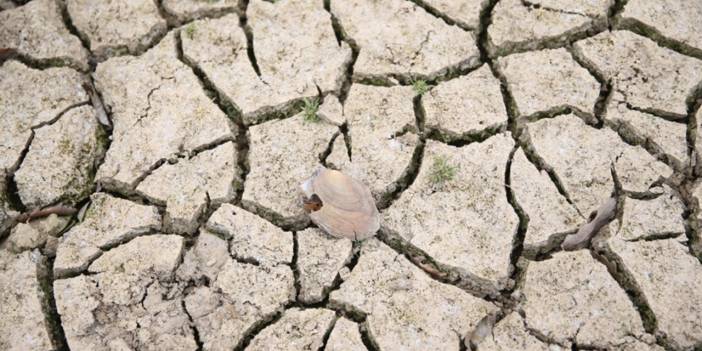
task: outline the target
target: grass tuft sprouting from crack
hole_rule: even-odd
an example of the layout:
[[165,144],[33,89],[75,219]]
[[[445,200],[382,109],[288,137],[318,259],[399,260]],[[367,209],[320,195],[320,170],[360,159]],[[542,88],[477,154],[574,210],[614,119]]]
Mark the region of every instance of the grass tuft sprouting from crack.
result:
[[305,122],[317,123],[321,120],[317,114],[319,107],[319,99],[316,97],[312,98],[305,98],[303,101],[304,104],[303,109],[303,117]]
[[412,87],[414,91],[417,95],[423,95],[429,91],[430,87],[425,80],[416,80],[412,82]]
[[192,40],[196,31],[196,28],[194,23],[191,23],[186,26],[184,31],[187,37]]
[[431,171],[429,175],[430,181],[435,185],[441,185],[453,180],[456,174],[457,169],[458,168],[448,163],[450,162],[444,157],[442,156],[436,156],[433,160]]

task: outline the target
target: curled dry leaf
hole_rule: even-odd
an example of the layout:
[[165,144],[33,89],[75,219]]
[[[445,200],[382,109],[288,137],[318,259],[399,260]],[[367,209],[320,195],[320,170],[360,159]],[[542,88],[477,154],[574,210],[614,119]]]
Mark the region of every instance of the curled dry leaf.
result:
[[494,325],[495,325],[500,314],[496,313],[491,313],[480,320],[473,331],[471,332],[465,340],[466,347],[470,350],[477,350],[480,343],[488,336],[492,335]]
[[306,197],[303,202],[305,208],[313,222],[326,232],[335,237],[362,240],[375,235],[380,226],[379,215],[375,202],[368,187],[354,179],[338,171],[320,168],[315,171],[313,175],[302,183],[301,187]]
[[591,238],[603,227],[613,220],[616,214],[617,200],[615,197],[611,197],[598,208],[594,217],[587,223],[580,227],[577,233],[568,235],[562,243],[561,248],[566,251],[571,251],[581,249],[587,246]]
[[106,111],[99,96],[92,83],[87,82],[83,83],[83,87],[86,92],[89,96],[92,104],[96,113],[96,117],[100,123],[104,126],[108,128],[112,127]]

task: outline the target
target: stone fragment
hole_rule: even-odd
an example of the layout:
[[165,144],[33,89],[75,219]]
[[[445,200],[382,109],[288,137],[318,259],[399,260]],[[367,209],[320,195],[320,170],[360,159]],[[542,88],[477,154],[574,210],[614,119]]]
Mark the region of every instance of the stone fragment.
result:
[[662,176],[667,178],[673,171],[649,154],[642,147],[625,144],[615,132],[607,128],[597,129],[589,126],[573,114],[548,119],[543,119],[528,125],[530,137],[537,154],[550,166],[554,169],[565,189],[581,213],[588,214],[595,209],[610,196],[614,188],[610,167],[613,161],[624,189],[634,191],[646,191],[652,183]]
[[28,223],[18,223],[11,231],[10,235],[7,239],[7,249],[12,252],[19,253],[23,251],[39,248],[45,244],[48,238],[59,234],[61,230],[65,228],[71,218],[67,217],[60,217],[55,214],[50,215],[50,216],[32,221]]
[[529,333],[524,321],[517,312],[512,312],[493,327],[491,334],[493,336],[486,338],[483,342],[479,344],[479,349],[487,351],[506,351],[519,350],[542,351],[566,351],[558,346],[552,347],[543,343]]
[[621,259],[643,293],[656,318],[658,329],[682,349],[692,349],[702,341],[702,297],[699,293],[702,289],[702,267],[697,259],[689,253],[688,248],[674,239],[647,241],[627,242],[615,238],[610,241],[611,248]]
[[613,90],[621,95],[623,100],[638,108],[648,109],[678,114],[682,120],[687,113],[686,100],[688,95],[702,79],[702,61],[679,54],[669,49],[658,46],[655,42],[649,39],[627,31],[613,31],[602,33],[590,38],[576,42],[573,47],[589,60],[607,79],[612,81]]
[[510,152],[514,144],[509,134],[505,133],[490,138],[484,142],[471,144],[458,148],[429,140],[426,146],[422,166],[414,182],[384,214],[384,222],[387,227],[395,231],[439,262],[468,270],[482,278],[498,281],[508,276],[509,260],[513,238],[518,226],[518,217],[507,200],[504,182],[505,169]]
[[257,351],[274,350],[288,351],[303,350],[319,350],[323,345],[323,338],[325,334],[333,325],[336,318],[334,311],[326,309],[306,309],[292,308],[285,311],[281,319],[274,324],[262,330],[251,342],[247,350]]
[[249,157],[250,171],[247,177],[243,197],[244,202],[253,202],[286,217],[303,214],[301,199],[299,193],[299,184],[310,175],[313,170],[320,164],[320,156],[326,149],[332,136],[339,131],[336,126],[323,122],[305,122],[302,112],[291,118],[271,121],[249,128],[250,146]]
[[314,303],[322,301],[338,275],[341,268],[345,266],[351,258],[352,250],[352,242],[347,239],[341,239],[332,237],[317,228],[312,228],[297,232],[298,250],[297,267],[299,271],[300,287],[298,299],[305,303]]
[[186,292],[185,307],[197,328],[204,349],[230,350],[236,347],[243,339],[248,334],[263,321],[272,318],[275,314],[283,311],[285,305],[294,299],[295,290],[292,270],[286,265],[256,265],[237,262],[227,255],[227,242],[203,230],[192,250],[186,253],[183,264],[178,268],[177,275],[179,280],[186,281],[205,282]]
[[652,2],[644,0],[632,0],[627,3],[622,12],[620,22],[623,26],[632,25],[636,26],[636,21],[640,22],[652,28],[664,36],[695,48],[702,51],[702,38],[699,36],[702,31],[702,24],[699,20],[702,16],[702,3],[695,1],[682,1],[665,0]]
[[44,312],[48,297],[40,285],[46,274],[46,259],[36,250],[16,254],[0,249],[0,349],[10,351],[37,350],[54,350],[58,347],[52,339],[51,332],[48,328],[48,322]]
[[643,327],[639,315],[624,291],[609,274],[606,267],[592,258],[587,250],[558,253],[548,260],[530,263],[527,269],[526,278],[523,290],[525,319],[527,325],[557,343],[566,345],[572,342],[599,348],[609,349],[643,334]]
[[343,41],[340,45],[335,38],[330,15],[324,9],[322,3],[297,0],[280,1],[275,3],[255,0],[250,2],[247,9],[247,24],[251,29],[254,39],[255,68],[248,56],[246,38],[238,23],[237,15],[229,15],[219,19],[194,22],[193,34],[182,36],[185,57],[196,64],[209,76],[220,91],[238,106],[247,121],[254,121],[263,113],[288,106],[297,98],[318,96],[318,88],[323,92],[340,90],[347,66],[351,59],[351,48]]
[[584,33],[588,30],[601,28],[606,25],[608,12],[611,0],[530,1],[516,0],[505,0],[497,3],[492,14],[492,22],[488,29],[488,46],[495,54],[502,55],[521,49],[535,50],[541,48],[546,42],[561,43],[568,43],[568,37],[578,33]]
[[136,190],[156,203],[166,204],[165,226],[178,233],[192,233],[198,228],[198,219],[205,211],[209,204],[217,204],[232,200],[235,196],[235,192],[241,182],[237,165],[237,153],[233,142],[228,142],[213,149],[201,152],[189,159],[180,159],[174,164],[165,164],[155,170],[140,183]]
[[552,234],[561,233],[577,228],[579,224],[585,222],[575,207],[568,202],[565,197],[561,195],[553,182],[545,171],[539,171],[527,158],[520,147],[514,155],[511,166],[511,188],[515,195],[517,202],[529,217],[529,221],[524,242],[527,246],[547,241]]
[[160,217],[155,207],[136,204],[130,201],[113,197],[104,193],[96,193],[91,196],[91,204],[82,222],[73,227],[59,239],[56,259],[54,263],[54,274],[59,277],[72,273],[84,271],[91,262],[102,254],[102,250],[109,248],[145,233],[160,229]]
[[349,279],[342,284],[340,289],[332,292],[329,303],[353,307],[367,314],[366,322],[371,336],[381,350],[458,350],[462,335],[473,329],[483,316],[498,309],[495,306],[470,295],[453,286],[440,283],[432,279],[406,259],[375,239],[365,240],[360,258]]
[[160,17],[156,3],[151,0],[107,1],[77,0],[66,0],[67,10],[75,27],[90,45],[90,49],[97,57],[102,58],[125,54],[138,54],[144,51],[167,31],[166,20]]
[[165,0],[162,3],[165,12],[172,16],[174,16],[177,22],[181,23],[204,17],[216,17],[220,15],[232,12],[237,12],[239,2],[235,0]]
[[359,330],[359,326],[355,323],[345,318],[342,317],[337,320],[326,344],[325,351],[365,351],[367,350],[363,343]]
[[664,192],[656,198],[651,200],[640,200],[629,198],[625,200],[624,205],[623,216],[621,220],[620,229],[617,236],[624,240],[637,240],[669,235],[679,234],[681,235],[685,233],[685,221],[683,217],[685,210],[684,204],[677,194],[669,186],[663,185]]
[[449,0],[425,0],[424,2],[463,26],[468,28],[475,29],[479,26],[480,12],[484,4],[484,0],[465,0],[461,1]]
[[481,68],[465,76],[460,77],[441,83],[423,96],[422,102],[425,110],[426,127],[439,129],[459,134],[473,131],[473,132],[495,127],[507,123],[507,116],[502,97],[499,80],[493,76],[488,65],[483,65]]
[[88,96],[81,86],[83,79],[79,73],[69,68],[51,68],[44,70],[36,70],[28,67],[17,61],[11,60],[0,66],[0,126],[0,177],[4,180],[6,170],[18,167],[22,151],[30,140],[32,127],[37,127],[50,122],[72,106],[88,101]]
[[383,194],[394,189],[392,183],[398,180],[410,163],[415,148],[420,140],[414,133],[399,134],[405,126],[415,127],[415,119],[412,100],[415,94],[411,87],[377,87],[357,84],[352,86],[344,106],[344,114],[348,122],[348,128],[351,139],[351,161],[348,156],[347,149],[335,147],[329,161],[349,176],[367,185],[377,200]]
[[317,114],[320,118],[325,120],[330,123],[340,126],[346,121],[343,115],[343,107],[339,100],[337,96],[329,94],[325,97],[323,102],[319,108]]
[[676,122],[670,121],[650,114],[645,112],[635,110],[628,108],[625,102],[617,100],[613,98],[608,107],[606,119],[612,122],[611,124],[614,129],[620,128],[620,134],[622,126],[632,130],[635,134],[630,137],[644,142],[653,142],[658,146],[666,153],[672,156],[684,165],[687,164],[688,159],[687,150],[687,126],[684,121]]
[[113,141],[95,178],[103,184],[122,188],[133,189],[141,178],[160,161],[173,157],[176,153],[185,153],[233,137],[231,123],[223,112],[207,97],[192,70],[177,59],[174,36],[170,33],[157,46],[138,57],[128,56],[113,58],[98,65],[95,75],[96,83],[107,106],[111,108],[114,127],[112,136]]
[[58,2],[54,0],[36,0],[16,8],[0,12],[0,48],[7,48],[15,50],[21,55],[25,55],[44,64],[59,64],[68,65],[81,70],[88,70],[88,52],[82,45],[79,39],[68,31],[63,22]]
[[253,261],[265,265],[288,264],[292,262],[293,252],[293,238],[290,232],[285,232],[264,219],[252,213],[229,204],[223,204],[208,220],[206,226],[208,230],[224,236],[229,240],[231,253],[235,258],[248,261]]
[[345,33],[359,45],[360,53],[354,67],[354,75],[365,76],[396,74],[408,74],[437,75],[445,72],[449,66],[464,68],[475,65],[479,57],[475,35],[456,26],[447,25],[443,20],[433,16],[414,3],[400,0],[377,1],[369,0],[351,0],[331,2],[331,11],[338,19]]
[[552,49],[539,51],[516,54],[498,59],[498,67],[506,77],[508,86],[514,97],[517,106],[521,115],[528,115],[566,105],[575,107],[582,111],[592,113],[600,90],[600,86],[596,79],[584,68],[577,63],[566,49]]
[[132,349],[151,350],[196,350],[197,346],[188,317],[183,308],[182,299],[172,293],[173,273],[180,262],[184,245],[183,238],[175,235],[154,235],[140,237],[107,252],[90,266],[91,275],[80,275],[74,278],[55,280],[54,285],[57,311],[60,315],[68,346],[73,350],[105,350],[109,349],[128,350]]
[[93,108],[85,105],[71,109],[67,112],[55,123],[36,129],[32,143],[23,161],[15,175],[19,195],[24,205],[30,208],[42,207],[61,201],[71,204],[75,204],[87,196],[90,190],[97,161],[103,150],[104,133],[98,125]]

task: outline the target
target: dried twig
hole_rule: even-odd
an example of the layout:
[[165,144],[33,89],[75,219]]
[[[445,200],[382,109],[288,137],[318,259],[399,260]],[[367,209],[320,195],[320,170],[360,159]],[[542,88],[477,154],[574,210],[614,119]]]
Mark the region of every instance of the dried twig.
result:
[[56,214],[59,216],[69,216],[74,214],[78,211],[74,208],[65,206],[58,205],[41,209],[37,209],[23,213],[15,217],[15,222],[21,222],[25,223],[30,221],[36,219],[48,216],[52,214]]

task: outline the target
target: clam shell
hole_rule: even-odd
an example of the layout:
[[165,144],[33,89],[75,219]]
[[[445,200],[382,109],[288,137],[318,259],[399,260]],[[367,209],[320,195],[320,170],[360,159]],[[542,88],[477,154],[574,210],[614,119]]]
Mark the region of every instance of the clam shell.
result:
[[352,178],[338,171],[320,168],[308,179],[300,185],[306,196],[310,197],[315,193],[321,200],[323,205],[320,209],[309,214],[312,221],[327,233],[335,237],[361,240],[373,236],[378,230],[380,226],[379,214],[372,195],[368,187]]

